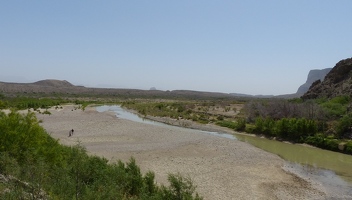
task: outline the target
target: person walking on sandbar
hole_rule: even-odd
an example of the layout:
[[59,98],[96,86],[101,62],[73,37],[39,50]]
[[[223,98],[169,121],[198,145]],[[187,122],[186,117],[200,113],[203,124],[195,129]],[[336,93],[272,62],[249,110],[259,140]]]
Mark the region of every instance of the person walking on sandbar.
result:
[[69,137],[73,135],[74,131],[74,129],[73,129],[69,131]]

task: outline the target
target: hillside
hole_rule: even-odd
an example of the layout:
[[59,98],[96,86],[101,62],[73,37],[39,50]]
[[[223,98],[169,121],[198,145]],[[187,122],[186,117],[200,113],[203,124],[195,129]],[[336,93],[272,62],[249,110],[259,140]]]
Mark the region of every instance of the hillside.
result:
[[332,70],[328,73],[323,81],[318,80],[314,82],[307,92],[301,97],[304,99],[327,98],[332,98],[338,96],[345,95],[352,96],[352,58],[350,58],[339,61]]

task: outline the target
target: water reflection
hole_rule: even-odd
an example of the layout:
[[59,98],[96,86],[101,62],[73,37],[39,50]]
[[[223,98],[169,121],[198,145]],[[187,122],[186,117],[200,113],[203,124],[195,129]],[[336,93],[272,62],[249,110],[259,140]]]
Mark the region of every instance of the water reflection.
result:
[[100,106],[95,109],[99,112],[103,112],[110,111],[115,113],[118,118],[126,119],[129,120],[137,122],[149,124],[161,126],[165,126],[165,124],[142,118],[135,114],[127,111],[119,106],[109,106],[103,105],[105,106]]

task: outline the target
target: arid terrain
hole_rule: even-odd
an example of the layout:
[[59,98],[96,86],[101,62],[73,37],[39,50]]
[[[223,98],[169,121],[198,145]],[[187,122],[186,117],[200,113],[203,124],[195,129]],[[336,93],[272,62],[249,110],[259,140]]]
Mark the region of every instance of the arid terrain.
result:
[[[92,106],[83,111],[72,106],[64,106],[63,109],[50,109],[51,115],[38,114],[38,119],[43,121],[42,125],[51,135],[65,145],[74,145],[80,142],[90,154],[102,156],[113,162],[118,160],[127,161],[133,156],[144,173],[150,170],[155,172],[157,182],[165,184],[168,173],[180,173],[184,176],[190,176],[197,187],[197,191],[206,199],[323,199],[325,195],[323,189],[317,184],[300,178],[293,174],[283,170],[284,160],[275,155],[266,152],[243,142],[214,136],[190,129],[181,129],[177,127],[157,126],[139,123],[117,118],[113,113],[107,112],[99,113]],[[73,137],[67,137],[71,128],[75,130]]]

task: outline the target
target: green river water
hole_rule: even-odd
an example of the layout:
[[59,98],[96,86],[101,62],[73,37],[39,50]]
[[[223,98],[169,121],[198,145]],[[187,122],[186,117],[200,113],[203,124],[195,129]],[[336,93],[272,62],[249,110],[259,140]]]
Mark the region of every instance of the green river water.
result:
[[352,183],[352,156],[344,154],[321,149],[303,145],[286,143],[253,136],[241,135],[237,134],[236,137],[238,140],[246,142],[266,151],[273,153],[292,163],[296,163],[322,169],[330,170],[334,172],[343,179],[348,182]]

